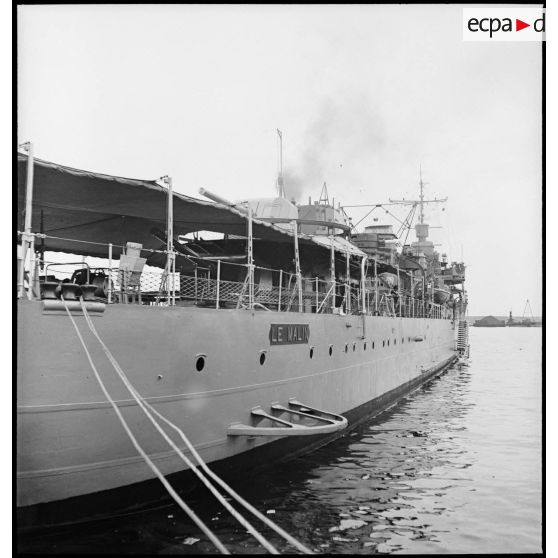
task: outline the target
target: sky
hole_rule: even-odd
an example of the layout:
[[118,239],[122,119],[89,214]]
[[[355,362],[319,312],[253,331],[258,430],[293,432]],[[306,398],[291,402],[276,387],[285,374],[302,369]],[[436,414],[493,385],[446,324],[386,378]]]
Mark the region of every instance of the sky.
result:
[[[317,200],[324,180],[331,196],[344,205],[367,204],[417,196],[420,166],[428,197],[449,197],[446,204],[426,209],[426,220],[432,225],[431,238],[450,259],[466,261],[470,315],[521,315],[527,298],[535,315],[542,314],[541,226],[542,198],[542,52],[540,43],[462,41],[462,6],[442,5],[245,5],[119,5],[31,6],[18,6],[18,142],[33,141],[36,157],[77,168],[133,178],[153,179],[170,174],[176,191],[197,197],[200,186],[231,199],[274,196],[278,164],[277,127],[283,131],[286,193],[304,203],[310,195]],[[364,215],[365,209],[350,210],[355,223]]]

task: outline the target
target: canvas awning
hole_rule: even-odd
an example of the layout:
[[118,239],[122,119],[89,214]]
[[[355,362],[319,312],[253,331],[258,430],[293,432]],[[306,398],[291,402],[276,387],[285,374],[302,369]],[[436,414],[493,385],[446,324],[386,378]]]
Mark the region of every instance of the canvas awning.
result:
[[[347,253],[361,257],[365,256],[367,254],[361,250],[356,246],[344,238],[342,237],[333,237],[334,250],[343,253]],[[326,236],[314,236],[313,241],[331,250],[331,239]]]
[[[35,158],[34,165],[32,232],[44,233],[47,237],[38,241],[45,250],[58,251],[90,256],[107,257],[108,244],[113,243],[113,255],[118,256],[127,241],[141,243],[144,249],[162,249],[161,237],[153,236],[153,230],[166,231],[167,189],[153,180],[141,180],[118,177],[76,169]],[[174,230],[175,236],[203,230],[242,236],[247,236],[247,215],[230,206],[194,198],[175,192],[173,196]],[[293,233],[275,225],[253,219],[253,238],[277,242],[292,242]],[[26,154],[18,153],[18,230],[23,232],[27,165],[28,158]],[[328,248],[330,240],[299,234],[299,243]],[[344,253],[349,249],[354,255],[363,255],[362,251],[343,239],[335,238],[335,250]]]
[[[32,230],[48,235],[44,242],[46,250],[61,251],[94,256],[107,257],[107,243],[114,244],[116,250],[130,241],[142,243],[144,248],[159,249],[162,242],[151,234],[152,229],[166,231],[167,190],[155,181],[129,179],[84,171],[36,159],[34,165]],[[230,207],[174,193],[174,225],[175,235],[201,230],[240,235],[247,235],[247,220],[245,215]],[[26,180],[27,155],[18,153],[18,230],[23,230]],[[289,234],[269,224],[254,222],[253,233],[255,237],[279,241],[288,240]]]

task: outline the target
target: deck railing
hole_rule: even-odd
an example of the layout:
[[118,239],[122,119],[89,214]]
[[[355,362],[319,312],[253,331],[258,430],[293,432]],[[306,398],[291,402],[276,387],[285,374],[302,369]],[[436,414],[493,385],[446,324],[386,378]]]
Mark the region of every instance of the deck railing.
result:
[[[29,271],[25,271],[26,263],[23,258],[17,261],[22,271],[18,285],[18,295],[32,299],[42,296],[41,282],[80,282],[75,274],[76,270],[87,268],[87,282],[97,285],[96,296],[110,303],[137,303],[144,304],[213,306],[217,308],[244,308],[275,311],[351,314],[366,314],[393,317],[452,319],[463,312],[467,299],[452,308],[414,297],[408,292],[387,288],[374,278],[367,277],[363,286],[356,274],[331,281],[332,271],[325,271],[325,277],[302,277],[302,273],[272,269],[241,263],[243,255],[225,256],[219,261],[209,256],[194,257],[175,251],[174,258],[181,257],[181,265],[194,270],[189,273],[174,272],[175,266],[167,267],[171,273],[156,268],[128,271],[112,267],[114,246],[121,255],[125,247],[115,245],[50,236],[42,233],[29,233],[35,238],[64,240],[78,244],[104,246],[108,248],[108,267],[90,267],[84,260],[71,270],[49,267],[53,264],[72,267],[69,263],[48,262],[38,253],[29,260]],[[167,251],[142,248],[141,255],[148,259],[167,257]],[[300,270],[297,259],[294,269]],[[39,267],[45,273],[41,278]],[[47,291],[54,292],[51,285]]]
[[[363,290],[356,278],[349,281],[333,281],[318,277],[298,277],[292,273],[255,266],[253,289],[249,289],[250,274],[246,273],[246,265],[221,262],[206,268],[199,268],[188,274],[173,273],[166,275],[163,270],[135,272],[123,271],[116,268],[91,268],[91,282],[98,282],[98,297],[107,298],[111,303],[164,305],[173,304],[221,308],[251,308],[259,310],[352,315],[362,314],[362,297],[364,291],[366,314],[391,317],[453,319],[453,312],[449,307],[411,297],[409,293],[390,290],[371,281]],[[72,272],[60,271],[68,279]],[[105,280],[99,280],[98,276],[104,276]]]
[[[249,265],[226,258],[220,261],[209,259],[196,263],[195,259],[179,254],[193,271],[186,273],[167,273],[161,269],[148,266],[140,271],[127,271],[112,266],[112,245],[109,245],[109,267],[92,267],[84,262],[76,264],[41,261],[44,268],[42,278],[39,269],[39,259],[33,259],[33,271],[23,289],[29,293],[29,298],[41,296],[41,283],[45,281],[79,282],[75,271],[88,269],[87,281],[98,286],[95,296],[109,303],[134,303],[156,305],[193,305],[220,308],[246,308],[259,310],[361,315],[364,307],[366,314],[393,317],[453,319],[454,311],[446,305],[440,305],[414,297],[407,292],[387,288],[373,278],[368,277],[363,289],[359,276],[339,277],[333,282],[329,271],[325,271],[325,277],[303,277],[292,272],[256,266],[251,271]],[[165,255],[165,251],[142,248],[142,256]],[[34,234],[42,238],[48,235]]]

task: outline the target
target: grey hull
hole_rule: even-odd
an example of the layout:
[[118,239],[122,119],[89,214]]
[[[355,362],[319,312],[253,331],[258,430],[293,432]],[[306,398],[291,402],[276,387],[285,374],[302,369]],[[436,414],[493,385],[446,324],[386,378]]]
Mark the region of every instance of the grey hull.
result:
[[[234,422],[250,423],[250,409],[259,406],[265,409],[274,403],[286,404],[291,398],[347,417],[352,425],[382,409],[455,359],[454,325],[450,320],[326,315],[124,305],[117,305],[92,318],[99,333],[137,390],[162,414],[183,429],[207,463],[232,463],[259,452],[273,462],[273,452],[288,457],[326,442],[335,436],[280,439],[267,436],[255,438],[227,436],[227,428]],[[17,504],[24,509],[147,482],[154,476],[135,451],[99,387],[67,315],[45,313],[41,302],[21,301],[18,306],[18,369]],[[185,470],[183,462],[172,453],[132,400],[88,329],[82,316],[75,317],[103,381],[148,454],[166,476]],[[275,345],[269,340],[272,323],[308,325],[309,337],[304,343]],[[195,367],[201,355],[205,363],[201,372]]]

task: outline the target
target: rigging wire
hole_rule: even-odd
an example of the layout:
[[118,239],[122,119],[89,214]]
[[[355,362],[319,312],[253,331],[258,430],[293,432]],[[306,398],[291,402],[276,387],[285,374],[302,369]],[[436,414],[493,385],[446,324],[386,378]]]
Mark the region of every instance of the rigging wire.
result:
[[354,225],[352,226],[353,230],[356,230],[356,227],[373,212],[376,208],[381,207],[380,205],[376,205],[362,218]]
[[384,207],[382,206],[385,211],[389,214],[397,221],[401,224],[403,225],[404,223],[395,215]]
[[407,214],[404,221],[401,225],[396,235],[398,238],[402,235],[406,228],[409,231],[412,224],[412,221],[416,205],[413,205]]
[[417,205],[414,205],[411,211],[411,213],[409,221],[409,225],[407,229],[407,233],[403,245],[404,247],[406,245],[409,233],[410,233],[412,222],[414,218],[414,214],[416,213]]

